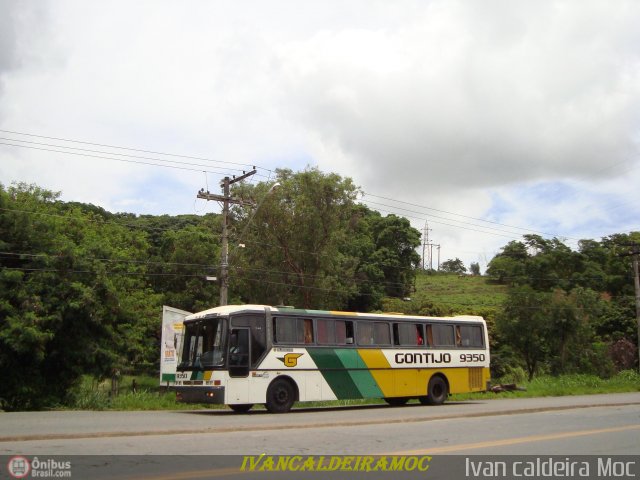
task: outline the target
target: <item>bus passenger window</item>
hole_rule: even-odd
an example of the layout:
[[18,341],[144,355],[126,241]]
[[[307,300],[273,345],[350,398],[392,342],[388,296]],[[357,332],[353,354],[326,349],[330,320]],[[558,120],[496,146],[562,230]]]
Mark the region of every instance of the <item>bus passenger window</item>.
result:
[[285,317],[274,317],[274,341],[277,343],[303,343],[299,337],[302,336],[302,331],[298,336],[297,322],[297,318]]
[[434,344],[436,346],[455,346],[455,337],[453,325],[434,324],[432,325]]
[[345,345],[354,343],[354,330],[352,321],[336,320],[335,323],[335,343],[339,345]]
[[404,346],[420,346],[424,344],[423,326],[421,324],[403,323],[401,324],[394,324],[394,336],[397,332],[399,343],[395,343]]
[[357,325],[357,343],[360,345],[374,345],[374,332],[372,323],[363,321],[359,321]]
[[427,341],[427,346],[431,347],[434,346],[433,333],[432,327],[433,326],[429,325],[424,326],[426,327],[427,337],[426,335]]
[[313,321],[310,319],[304,319],[304,342],[305,344],[309,344],[314,342],[313,335]]
[[393,343],[396,347],[397,346],[401,345],[400,337],[399,326],[396,322],[393,325]]
[[375,345],[390,345],[391,343],[389,324],[386,322],[374,322],[374,336],[373,341]]
[[461,337],[463,347],[468,347],[483,348],[484,346],[482,327],[479,325],[463,325],[459,326]]
[[335,333],[335,323],[333,320],[323,319],[317,319],[316,322],[316,339],[318,344],[323,345],[330,345],[335,343],[336,334]]
[[415,325],[416,329],[416,335],[417,345],[422,346],[424,343],[424,336],[422,332],[422,326],[418,324]]

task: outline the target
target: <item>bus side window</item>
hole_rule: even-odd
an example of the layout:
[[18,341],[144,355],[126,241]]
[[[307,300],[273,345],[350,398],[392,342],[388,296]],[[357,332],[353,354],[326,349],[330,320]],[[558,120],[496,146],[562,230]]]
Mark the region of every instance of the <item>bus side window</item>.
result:
[[354,343],[354,330],[352,321],[336,320],[335,323],[335,343],[339,345],[349,345]]
[[462,338],[459,325],[456,325],[455,328],[455,345],[458,347],[462,346]]
[[360,321],[357,324],[357,343],[360,345],[374,345],[374,326],[372,322]]
[[304,319],[304,343],[307,344],[314,343],[313,328],[313,321],[310,319]]
[[484,345],[482,327],[479,325],[463,325],[459,327],[462,341],[462,347],[468,347],[483,348]]
[[416,346],[416,340],[415,331],[412,325],[408,323],[403,323],[394,325],[397,327],[399,335],[399,345],[406,346]]
[[374,330],[373,343],[376,345],[390,345],[391,343],[389,323],[385,322],[374,322]]
[[434,346],[433,334],[432,325],[428,324],[426,326],[425,324],[427,334],[426,338],[427,340],[426,344],[430,347]]
[[416,329],[416,337],[417,345],[419,346],[423,346],[424,344],[424,338],[423,327],[420,323],[415,325]]
[[353,344],[354,342],[354,323],[351,321],[345,321],[346,335],[346,343],[349,344]]
[[327,319],[316,319],[316,340],[318,344],[323,345],[330,345],[336,343],[336,330],[335,321]]
[[455,346],[455,334],[454,330],[453,325],[447,324],[433,324],[432,327],[434,335],[434,346]]
[[298,319],[290,317],[274,317],[273,321],[274,323],[274,342],[279,343],[303,343],[303,338],[301,339],[303,333],[300,329],[300,335],[298,334],[297,323]]

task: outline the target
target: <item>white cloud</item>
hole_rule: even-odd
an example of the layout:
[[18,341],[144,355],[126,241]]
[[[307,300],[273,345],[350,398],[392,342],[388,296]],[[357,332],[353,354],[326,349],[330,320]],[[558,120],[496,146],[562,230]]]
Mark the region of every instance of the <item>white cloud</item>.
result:
[[[53,1],[34,7],[22,2],[2,0],[6,14],[0,22],[0,128],[267,167],[303,168],[307,163],[350,177],[371,193],[447,211],[566,236],[598,235],[635,227],[625,208],[611,208],[637,200],[631,180],[637,177],[640,115],[640,4],[634,1],[545,1],[524,3],[501,0],[482,2],[449,0],[384,2],[380,1],[322,2],[304,5],[292,1],[256,2],[117,2]],[[159,213],[193,212],[195,192],[205,184],[204,167],[181,171],[0,146],[0,181],[28,180],[65,193],[67,199],[92,202],[111,209]],[[423,209],[411,220],[421,229],[427,217],[433,222],[433,238],[442,243],[445,258],[459,256],[469,261],[491,254],[508,240],[503,232],[479,233],[478,222],[464,217],[435,218],[436,212]],[[236,165],[218,164],[217,174],[208,174],[210,186]],[[560,201],[548,200],[544,187],[558,187]]]

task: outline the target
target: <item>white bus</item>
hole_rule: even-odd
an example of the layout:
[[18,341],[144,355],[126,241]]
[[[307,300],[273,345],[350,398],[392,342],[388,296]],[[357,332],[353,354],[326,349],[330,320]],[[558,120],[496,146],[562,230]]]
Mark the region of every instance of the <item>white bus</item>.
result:
[[255,404],[264,404],[271,413],[288,412],[296,401],[328,401],[342,399],[381,398],[392,405],[402,405],[412,398],[417,398],[422,404],[441,405],[449,394],[488,390],[490,381],[488,338],[485,321],[481,317],[465,316],[442,318],[388,314],[369,314],[346,312],[307,310],[259,305],[238,305],[218,307],[187,316],[184,321],[181,355],[176,372],[175,382],[178,401],[190,403],[226,404],[235,412],[246,412]]

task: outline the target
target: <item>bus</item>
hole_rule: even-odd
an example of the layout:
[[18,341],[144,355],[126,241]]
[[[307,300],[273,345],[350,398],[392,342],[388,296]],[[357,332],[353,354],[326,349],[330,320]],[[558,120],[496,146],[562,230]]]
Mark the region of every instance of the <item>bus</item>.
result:
[[287,413],[296,401],[330,401],[346,399],[383,399],[392,406],[404,405],[409,399],[418,399],[421,404],[440,405],[453,393],[484,391],[490,388],[488,335],[485,321],[478,316],[434,317],[311,310],[260,305],[236,305],[216,307],[184,318],[182,342],[175,378],[176,395],[179,402],[228,405],[234,412],[246,412],[256,404],[264,404],[270,413]]

